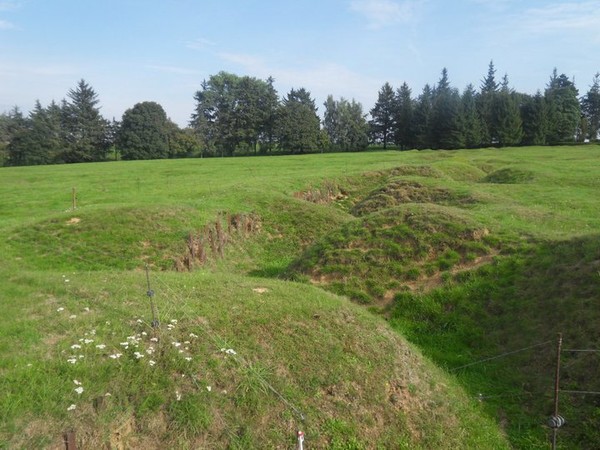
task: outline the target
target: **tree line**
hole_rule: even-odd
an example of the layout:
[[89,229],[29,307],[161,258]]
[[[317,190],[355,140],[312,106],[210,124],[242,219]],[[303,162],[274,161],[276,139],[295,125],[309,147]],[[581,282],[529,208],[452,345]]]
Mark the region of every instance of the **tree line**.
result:
[[104,119],[100,112],[98,94],[83,79],[67,93],[67,98],[44,107],[37,101],[32,111],[26,116],[16,107],[0,116],[0,162],[7,166],[103,161],[110,159],[126,160],[259,154],[294,153],[365,150],[371,144],[400,149],[448,149],[527,145],[551,145],[597,140],[600,127],[600,74],[596,74],[587,93],[580,97],[574,81],[554,70],[544,90],[532,95],[517,92],[510,87],[507,74],[497,81],[495,65],[491,61],[478,89],[472,83],[461,92],[450,83],[447,69],[443,69],[439,81],[433,86],[426,84],[418,96],[414,96],[410,87],[405,82],[396,90],[387,81],[379,91],[377,101],[367,116],[359,102],[329,95],[324,103],[323,119],[319,118],[315,101],[305,88],[292,89],[280,99],[271,77],[266,80],[223,72],[210,76],[193,96],[196,104],[188,127],[182,128],[170,120],[160,104],[148,101],[138,103],[124,113],[120,121]]

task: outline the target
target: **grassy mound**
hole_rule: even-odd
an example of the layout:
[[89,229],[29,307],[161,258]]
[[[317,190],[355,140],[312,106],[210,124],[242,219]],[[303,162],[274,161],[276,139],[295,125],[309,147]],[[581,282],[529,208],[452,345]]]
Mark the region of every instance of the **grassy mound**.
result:
[[384,299],[392,291],[400,289],[410,283],[428,278],[440,271],[447,271],[458,265],[475,261],[478,257],[489,254],[492,250],[493,243],[488,230],[470,219],[457,209],[435,205],[411,204],[387,209],[350,222],[310,247],[290,268],[291,274],[298,273],[308,276],[315,282],[363,303],[373,298]]
[[473,198],[465,194],[457,194],[448,189],[433,187],[429,187],[417,182],[400,179],[392,179],[382,187],[374,191],[364,199],[356,204],[352,210],[352,214],[360,216],[384,209],[394,207],[406,203],[431,203],[448,205],[467,204],[475,202]]
[[144,274],[93,272],[64,274],[48,272],[12,274],[7,278],[23,295],[14,329],[0,337],[4,352],[18,329],[21,336],[18,350],[3,360],[0,446],[14,448],[60,447],[62,430],[74,430],[82,448],[120,447],[127,448],[269,448],[294,446],[296,429],[306,432],[306,443],[313,448],[505,448],[506,444],[491,420],[483,419],[470,398],[381,320],[345,300],[308,286],[231,276],[218,276],[197,272],[190,274],[151,273],[160,328],[152,328]]
[[497,170],[490,173],[481,180],[485,183],[502,184],[511,184],[528,183],[533,181],[534,177],[533,172],[529,171],[512,168],[502,168],[504,169]]

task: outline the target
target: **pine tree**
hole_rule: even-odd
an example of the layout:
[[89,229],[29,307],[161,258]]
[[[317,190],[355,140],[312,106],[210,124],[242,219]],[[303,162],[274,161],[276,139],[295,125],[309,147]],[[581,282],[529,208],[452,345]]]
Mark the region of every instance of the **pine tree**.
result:
[[370,131],[373,141],[382,143],[385,150],[392,139],[396,125],[395,120],[396,100],[392,86],[386,82],[379,91],[378,95],[378,99],[370,113],[372,119],[369,123]]
[[564,74],[558,75],[555,68],[546,89],[545,94],[546,103],[548,107],[548,131],[547,140],[549,144],[558,144],[574,141],[580,121],[581,111],[578,99],[578,91],[572,81]]
[[430,120],[429,124],[432,148],[437,149],[457,149],[465,146],[462,129],[460,112],[461,106],[458,91],[450,86],[447,70],[445,67],[442,71],[442,75],[434,91]]
[[499,147],[517,145],[521,142],[523,133],[522,130],[522,123],[519,105],[519,96],[509,87],[508,76],[504,75],[500,90],[494,97],[493,106],[494,129],[496,130],[496,135]]
[[403,150],[415,147],[415,141],[413,123],[414,103],[411,97],[411,90],[405,81],[398,90],[396,96],[396,109],[395,113],[396,131],[394,135],[395,143]]
[[589,90],[583,98],[581,103],[582,105],[582,110],[587,122],[588,129],[587,136],[590,140],[596,140],[600,131],[600,73],[596,73],[593,79],[593,82]]
[[106,159],[110,144],[107,136],[108,128],[108,123],[101,115],[98,105],[99,101],[97,93],[82,79],[74,89],[69,90],[67,95],[70,101],[63,103],[63,111],[65,136],[67,146],[60,158],[65,162],[75,162],[102,161]]
[[286,150],[296,153],[302,153],[318,149],[320,140],[320,120],[316,113],[317,109],[309,91],[303,88],[291,90],[284,99],[279,109],[278,120],[278,137],[281,147]]
[[494,102],[499,89],[499,85],[496,81],[495,76],[496,70],[493,61],[490,61],[487,74],[480,87],[480,93],[477,99],[477,103],[479,114],[482,120],[482,144],[488,146],[498,142],[497,131],[495,127],[497,121],[494,115]]
[[542,94],[538,91],[535,96],[523,96],[521,111],[521,115],[523,123],[523,132],[522,145],[545,145],[548,125],[547,118],[547,110],[545,100]]
[[473,85],[469,84],[463,93],[461,100],[461,108],[462,121],[465,144],[466,148],[476,148],[482,146],[482,134],[483,124],[476,105],[476,98],[477,94]]
[[415,144],[415,148],[422,149],[431,148],[430,125],[433,100],[433,90],[427,83],[423,88],[422,92],[418,98],[415,105],[413,117],[413,124],[412,129],[414,134]]

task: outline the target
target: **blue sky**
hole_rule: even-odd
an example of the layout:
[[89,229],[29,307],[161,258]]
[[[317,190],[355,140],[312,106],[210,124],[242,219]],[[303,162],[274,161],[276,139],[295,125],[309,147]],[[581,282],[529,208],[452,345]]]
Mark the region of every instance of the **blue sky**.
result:
[[373,106],[379,89],[387,81],[397,88],[406,80],[416,97],[426,83],[435,84],[443,67],[447,67],[452,85],[462,90],[469,82],[479,86],[492,58],[499,78],[506,72],[514,89],[531,93],[544,88],[554,67],[573,78],[581,93],[587,91],[594,74],[600,70],[600,0],[562,1],[540,0],[307,0],[301,1],[263,0],[0,0],[0,113],[16,105],[27,112],[38,98],[45,106],[52,100],[60,101],[83,78],[97,91],[104,117],[120,119],[124,111],[140,101],[157,101],[175,122],[186,126],[194,107],[193,96],[203,80],[222,70],[265,79],[271,74],[281,97],[293,87],[309,89],[321,110],[327,95],[360,100],[366,113]]

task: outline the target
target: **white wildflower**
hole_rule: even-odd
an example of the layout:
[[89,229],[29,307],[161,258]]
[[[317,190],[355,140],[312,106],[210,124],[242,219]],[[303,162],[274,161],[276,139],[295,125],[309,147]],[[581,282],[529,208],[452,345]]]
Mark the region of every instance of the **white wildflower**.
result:
[[65,308],[64,307],[60,307],[55,311],[60,312],[64,311]]
[[143,320],[139,319],[138,318],[136,322],[140,324],[144,323],[143,322]]
[[84,388],[80,386],[74,389],[74,390],[77,394],[81,395],[83,393],[84,389]]
[[72,364],[75,364],[77,362],[77,358],[76,357],[72,357],[66,360],[68,361],[68,362]]
[[210,392],[212,391],[212,387],[209,385],[210,386],[206,386],[207,391]]
[[69,316],[69,319],[75,319],[77,316],[74,314],[73,314]]
[[139,359],[144,357],[144,355],[138,352],[134,352],[134,357],[135,355],[136,359]]
[[64,283],[68,283],[71,281],[68,279],[63,280],[66,282]]
[[177,342],[172,342],[172,345],[176,347],[180,347],[181,345],[181,343]]
[[151,366],[153,366],[157,363],[153,360],[149,360],[149,365]]
[[112,394],[108,392],[103,396],[107,397],[112,396]]
[[170,320],[171,323],[175,325],[178,323],[177,319],[174,319]]
[[185,360],[189,362],[190,361],[193,359],[190,357],[185,357]]
[[81,345],[77,344],[73,344],[71,347],[71,349],[81,349]]
[[95,346],[97,347],[95,348],[102,349],[103,349],[107,346],[104,344],[99,344]]
[[154,342],[158,342],[158,338],[154,337],[153,337],[149,339],[151,340],[150,341]]
[[179,391],[175,391],[177,401],[180,401],[182,397],[180,392]]
[[71,404],[67,409],[67,411],[71,411],[76,409],[76,405],[75,404]]
[[84,339],[83,343],[87,345],[94,342],[94,340],[90,339]]
[[81,384],[81,382],[75,379],[74,378],[73,382],[75,385],[80,386]]
[[113,359],[117,359],[121,357],[123,355],[120,353],[114,353],[116,354],[112,354],[108,356]]
[[194,334],[195,333],[191,333],[188,335],[192,338],[198,338],[198,335]]
[[184,341],[184,344],[188,344],[189,346],[190,342],[191,341]]

